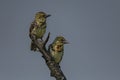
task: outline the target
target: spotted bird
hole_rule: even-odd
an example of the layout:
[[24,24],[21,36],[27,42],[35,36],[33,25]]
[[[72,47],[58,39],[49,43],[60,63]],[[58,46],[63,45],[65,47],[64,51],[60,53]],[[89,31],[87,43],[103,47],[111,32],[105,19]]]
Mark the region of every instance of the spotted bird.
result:
[[[31,25],[29,31],[29,35],[31,39],[34,35],[35,40],[36,39],[41,39],[41,41],[46,31],[46,25],[47,27],[46,23],[46,19],[51,15],[48,15],[44,12],[38,12],[35,14],[35,18]],[[36,45],[32,42],[31,43],[31,49],[32,51],[36,51],[37,49]]]
[[49,48],[50,54],[56,63],[59,64],[61,62],[64,52],[64,44],[68,44],[68,43],[64,37],[63,36],[59,36],[57,37],[56,37],[52,44],[50,44]]

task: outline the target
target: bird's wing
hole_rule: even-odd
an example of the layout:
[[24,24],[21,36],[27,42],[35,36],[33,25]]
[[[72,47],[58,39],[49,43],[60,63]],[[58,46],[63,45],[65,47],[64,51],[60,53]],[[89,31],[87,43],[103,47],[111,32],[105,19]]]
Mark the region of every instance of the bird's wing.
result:
[[31,33],[33,29],[34,29],[36,25],[35,22],[32,22],[31,26],[30,24],[29,32],[29,36],[31,39]]
[[33,29],[35,26],[35,22],[32,22],[32,24],[30,26],[29,32],[31,33]]

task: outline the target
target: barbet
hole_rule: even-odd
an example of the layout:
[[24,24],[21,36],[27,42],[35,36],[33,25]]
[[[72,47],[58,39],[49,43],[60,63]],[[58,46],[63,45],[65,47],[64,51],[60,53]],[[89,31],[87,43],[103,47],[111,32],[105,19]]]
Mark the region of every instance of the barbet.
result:
[[59,64],[61,62],[64,52],[64,44],[68,44],[68,43],[64,37],[60,36],[58,36],[58,38],[57,36],[51,45],[50,43],[49,49],[51,57],[52,57],[57,64]]
[[[41,41],[46,31],[46,27],[47,27],[46,23],[46,19],[51,15],[47,15],[46,13],[42,12],[37,12],[35,16],[35,18],[31,25],[29,31],[29,35],[31,39],[34,35],[35,40],[36,39],[41,39]],[[31,50],[36,51],[37,49],[36,45],[32,42],[31,43]]]

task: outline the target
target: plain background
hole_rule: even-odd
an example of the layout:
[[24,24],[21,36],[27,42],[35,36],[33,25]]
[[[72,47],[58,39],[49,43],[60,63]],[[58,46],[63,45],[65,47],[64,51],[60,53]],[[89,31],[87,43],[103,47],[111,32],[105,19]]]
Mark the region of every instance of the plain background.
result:
[[61,35],[65,37],[70,43],[71,44],[65,45],[65,47],[64,56],[62,61],[60,65],[61,65],[63,71],[67,78],[67,80],[120,80],[120,0],[0,0],[0,80],[55,80],[54,78],[50,77],[50,73],[48,68],[45,64],[44,59],[42,58],[40,53],[30,51],[30,40],[28,35],[29,31],[29,27],[34,18],[35,13],[39,11],[43,11],[47,13],[53,15],[47,19],[47,32],[46,34],[51,31],[51,36],[48,45],[53,41],[55,37]]

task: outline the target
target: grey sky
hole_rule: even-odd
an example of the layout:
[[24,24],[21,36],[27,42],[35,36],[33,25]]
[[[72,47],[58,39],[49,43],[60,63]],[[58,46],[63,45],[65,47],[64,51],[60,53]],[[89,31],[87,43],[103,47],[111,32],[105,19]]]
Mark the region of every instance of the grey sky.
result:
[[47,24],[48,22],[47,33],[51,31],[51,35],[49,43],[51,43],[55,37],[59,35],[63,35],[70,43],[69,45],[65,45],[65,52],[63,60],[61,64],[62,69],[66,76],[68,80],[120,80],[120,1],[118,0],[58,0],[5,0],[1,0],[0,3],[0,39],[0,80],[54,80],[56,79],[50,77],[49,74],[49,70],[47,66],[45,64],[44,60],[38,52],[34,52],[30,51],[30,40],[28,36],[28,32],[30,24],[33,20],[34,18],[34,14],[39,11],[43,11],[47,13],[53,15],[47,19]]

